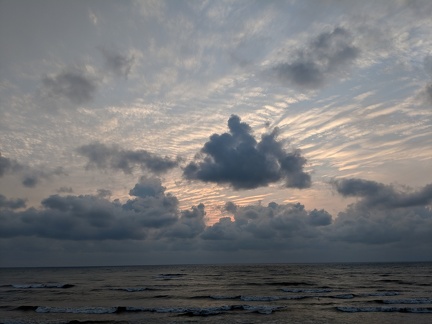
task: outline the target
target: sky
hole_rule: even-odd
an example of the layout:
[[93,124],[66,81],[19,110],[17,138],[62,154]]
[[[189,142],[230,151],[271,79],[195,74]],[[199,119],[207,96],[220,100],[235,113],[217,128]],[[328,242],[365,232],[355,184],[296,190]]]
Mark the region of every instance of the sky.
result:
[[432,2],[428,0],[339,1],[335,0],[239,1],[132,1],[0,0],[0,266],[52,266],[202,263],[432,261],[432,19]]

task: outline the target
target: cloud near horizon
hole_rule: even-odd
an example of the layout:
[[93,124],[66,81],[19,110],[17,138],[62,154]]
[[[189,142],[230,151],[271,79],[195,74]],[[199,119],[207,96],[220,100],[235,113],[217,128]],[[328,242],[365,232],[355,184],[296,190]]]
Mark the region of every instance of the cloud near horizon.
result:
[[307,161],[301,154],[299,149],[288,153],[284,148],[284,143],[277,140],[278,132],[276,127],[271,133],[262,135],[261,141],[257,142],[252,133],[251,127],[236,115],[232,115],[228,121],[229,133],[213,134],[203,147],[200,152],[203,157],[199,162],[191,162],[183,169],[183,175],[186,179],[221,184],[227,184],[236,190],[245,189],[254,189],[284,180],[285,187],[303,189],[311,186],[311,178],[303,169]]
[[[405,247],[413,245],[426,246],[432,244],[432,209],[424,205],[412,206],[408,204],[396,210],[390,205],[368,206],[360,201],[349,206],[335,218],[323,209],[307,211],[301,203],[278,204],[273,202],[266,206],[256,205],[239,206],[229,201],[224,208],[232,217],[222,217],[213,225],[205,225],[205,206],[201,204],[185,210],[180,210],[177,198],[171,194],[166,192],[159,179],[142,176],[130,192],[131,198],[123,204],[117,200],[111,201],[98,195],[61,196],[53,194],[41,202],[41,208],[29,208],[23,211],[14,211],[15,208],[25,207],[19,202],[0,197],[3,208],[0,218],[1,223],[0,238],[5,239],[16,237],[36,237],[64,241],[140,241],[151,246],[159,242],[166,242],[162,250],[169,250],[173,248],[186,252],[192,250],[233,252],[251,250],[263,251],[270,250],[276,252],[309,249],[321,249],[336,242],[343,242],[348,248],[351,244],[382,245],[394,244]],[[358,182],[356,188],[351,182],[340,191],[343,195],[347,192],[360,193],[368,185],[381,190],[386,186],[378,183]]]
[[333,180],[332,184],[338,193],[346,197],[361,197],[362,199],[359,203],[367,207],[401,208],[406,207],[423,206],[432,203],[432,184],[428,184],[419,190],[414,192],[408,192],[398,191],[393,185],[385,185],[374,181],[352,178],[352,179]]

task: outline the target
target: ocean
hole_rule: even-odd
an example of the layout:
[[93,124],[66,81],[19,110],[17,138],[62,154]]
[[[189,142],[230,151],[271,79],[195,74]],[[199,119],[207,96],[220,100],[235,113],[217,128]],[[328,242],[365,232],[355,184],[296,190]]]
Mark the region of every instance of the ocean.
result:
[[432,323],[432,263],[346,263],[342,264],[267,264],[140,266],[45,268],[0,268],[0,323],[228,323]]

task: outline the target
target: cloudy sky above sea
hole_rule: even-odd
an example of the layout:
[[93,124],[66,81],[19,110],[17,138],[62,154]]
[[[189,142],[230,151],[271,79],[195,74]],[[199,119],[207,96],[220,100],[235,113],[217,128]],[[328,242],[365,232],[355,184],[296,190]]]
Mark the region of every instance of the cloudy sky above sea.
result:
[[0,266],[91,265],[231,262],[432,261],[432,43],[432,2],[428,0],[362,1],[313,0],[271,1],[124,1],[0,0]]

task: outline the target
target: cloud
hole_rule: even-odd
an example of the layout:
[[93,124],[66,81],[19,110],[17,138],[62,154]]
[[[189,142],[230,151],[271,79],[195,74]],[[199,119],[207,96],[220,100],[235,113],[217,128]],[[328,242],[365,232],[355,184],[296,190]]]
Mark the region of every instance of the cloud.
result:
[[56,191],[59,193],[73,193],[73,188],[71,187],[61,187]]
[[291,152],[285,151],[282,141],[277,141],[278,130],[274,129],[271,133],[262,135],[261,141],[257,142],[252,133],[251,127],[240,120],[239,116],[233,115],[228,120],[229,133],[213,134],[201,150],[201,154],[205,156],[200,162],[190,162],[184,169],[183,175],[186,179],[230,185],[235,189],[253,189],[283,180],[287,188],[309,188],[311,184],[311,176],[303,171],[306,160],[297,149]]
[[356,243],[374,245],[387,245],[391,244],[400,248],[427,246],[431,246],[432,242],[432,209],[422,206],[395,209],[381,208],[374,208],[362,203],[351,204],[344,212],[339,213],[329,234],[329,239],[351,243]]
[[[212,254],[229,256],[233,262],[249,255],[245,260],[250,260],[251,256],[265,256],[270,250],[274,261],[285,255],[295,256],[295,260],[311,261],[322,260],[371,260],[370,256],[380,249],[380,260],[391,252],[403,259],[412,254],[400,255],[401,251],[428,251],[432,242],[432,210],[426,206],[413,206],[395,209],[381,208],[377,206],[368,206],[361,202],[350,205],[334,219],[328,212],[322,209],[307,210],[301,203],[278,204],[273,201],[266,206],[258,205],[238,206],[231,202],[226,205],[232,216],[220,218],[214,225],[205,225],[205,207],[202,203],[187,210],[180,210],[177,198],[166,192],[159,179],[142,177],[131,192],[134,197],[123,203],[92,195],[66,196],[53,195],[41,201],[41,207],[18,211],[11,208],[23,208],[22,202],[10,200],[0,196],[0,202],[3,208],[0,214],[0,239],[5,243],[7,238],[21,239],[26,237],[32,242],[41,239],[60,242],[67,240],[69,244],[98,244],[103,241],[115,241],[122,246],[138,246],[145,251],[156,249],[157,253],[180,253],[191,256]],[[353,251],[364,254],[352,256]],[[371,254],[371,244],[374,248]]]
[[26,206],[26,200],[24,199],[7,199],[4,195],[0,194],[0,209],[3,208],[12,209],[25,208]]
[[337,192],[346,197],[362,197],[361,204],[369,207],[400,208],[419,206],[423,206],[432,203],[432,184],[428,184],[418,191],[412,192],[405,192],[396,190],[393,186],[372,181],[353,178],[351,179],[336,180],[331,183],[337,191]]
[[4,176],[5,174],[20,171],[23,169],[23,166],[20,164],[15,160],[4,157],[3,157],[0,152],[0,177]]
[[125,173],[131,173],[134,166],[138,165],[143,170],[152,172],[156,174],[163,173],[178,166],[179,162],[179,159],[173,160],[168,157],[162,157],[144,150],[124,150],[114,145],[110,146],[97,142],[90,144],[81,146],[77,150],[78,153],[88,158],[89,161],[87,167],[95,167],[101,169],[105,169],[109,168],[115,170],[121,170]]
[[360,51],[357,47],[353,45],[350,33],[345,29],[341,27],[336,27],[333,31],[320,34],[315,39],[311,41],[307,47],[301,50],[297,51],[295,59],[290,62],[282,63],[275,66],[273,70],[281,81],[286,82],[297,87],[307,89],[315,89],[323,86],[331,76],[337,75],[344,71],[358,56]]
[[160,180],[143,176],[130,192],[130,195],[138,198],[128,200],[122,207],[125,211],[130,211],[146,216],[141,218],[140,225],[151,228],[160,228],[165,227],[174,223],[177,221],[179,212],[178,207],[178,202],[177,198],[169,193],[165,194],[165,187],[162,186]]
[[34,188],[39,184],[41,180],[48,180],[52,178],[52,176],[67,175],[67,174],[62,167],[59,167],[54,170],[50,171],[46,171],[41,169],[36,169],[26,165],[20,163],[15,160],[4,157],[0,155],[0,178],[6,174],[21,174],[22,176],[21,182],[23,186],[30,188]]
[[72,71],[65,71],[53,76],[46,76],[41,80],[50,95],[55,96],[65,97],[73,103],[79,105],[89,102],[93,99],[98,87],[97,80],[80,70],[76,70]]
[[116,76],[121,77],[127,78],[135,62],[135,57],[133,56],[129,57],[104,48],[100,49],[105,61],[105,67],[108,71]]
[[97,196],[101,198],[109,197],[113,194],[112,193],[110,190],[106,189],[98,189],[97,192]]
[[[42,201],[40,209],[30,208],[24,211],[18,212],[7,210],[1,213],[0,218],[2,225],[0,232],[0,237],[32,236],[62,240],[142,240],[154,234],[156,229],[162,228],[169,233],[177,233],[182,226],[189,227],[198,233],[196,221],[199,217],[205,214],[203,205],[194,208],[190,211],[179,211],[177,198],[169,194],[165,194],[165,188],[161,186],[160,182],[156,179],[142,177],[138,185],[142,187],[153,188],[153,192],[158,194],[143,194],[122,204],[118,200],[110,201],[102,197],[89,195],[69,196],[52,195]],[[23,208],[23,200],[8,200],[0,195],[0,206],[10,208]],[[168,227],[180,223],[169,232]]]
[[425,96],[426,96],[426,100],[431,104],[432,104],[432,83],[431,83],[427,85],[426,86],[424,90]]
[[36,187],[40,182],[42,180],[48,180],[52,178],[53,176],[68,175],[62,167],[59,167],[55,169],[55,170],[47,172],[48,171],[32,169],[28,168],[22,180],[22,183],[25,187],[32,188]]
[[[305,240],[310,240],[318,238],[323,235],[322,228],[327,227],[332,223],[332,218],[330,214],[323,210],[320,211],[314,210],[309,213],[301,203],[280,205],[274,202],[264,206],[256,206],[252,205],[237,207],[233,214],[233,220],[228,217],[221,218],[218,222],[213,225],[206,228],[201,237],[206,241],[221,241],[230,242],[229,245],[232,249],[256,249],[263,250],[276,248],[282,250],[289,248],[290,244],[300,244]],[[207,242],[213,249],[215,243]]]
[[187,210],[181,211],[181,215],[177,222],[175,222],[173,226],[169,227],[166,231],[163,232],[161,236],[170,238],[171,239],[191,239],[195,238],[203,232],[206,226],[204,218],[206,214],[205,211],[205,207],[202,203],[197,206],[192,206],[191,210]]

